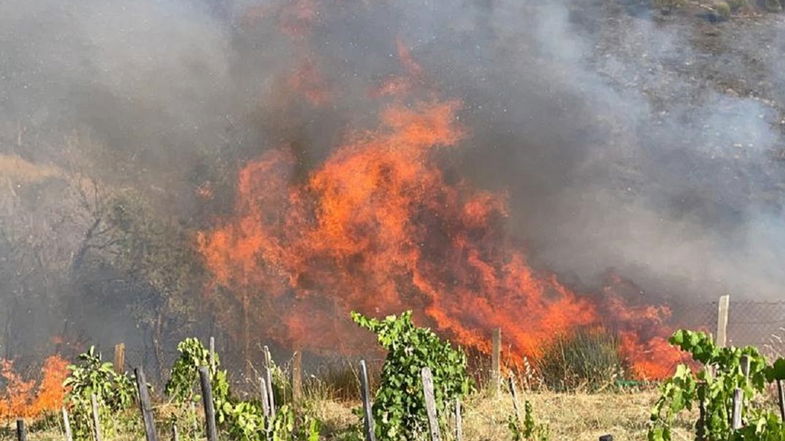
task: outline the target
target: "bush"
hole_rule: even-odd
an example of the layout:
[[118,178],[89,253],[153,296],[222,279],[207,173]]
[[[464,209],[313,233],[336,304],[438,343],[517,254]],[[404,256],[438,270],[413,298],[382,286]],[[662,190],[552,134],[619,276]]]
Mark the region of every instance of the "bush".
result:
[[599,390],[614,384],[616,380],[623,377],[625,370],[623,361],[619,354],[619,342],[617,338],[607,332],[599,330],[582,330],[574,333],[561,336],[545,351],[537,366],[544,383],[550,388],[559,391],[587,388],[591,390]]
[[257,400],[242,401],[231,394],[227,372],[218,368],[220,361],[218,354],[214,353],[213,366],[209,362],[209,352],[197,338],[188,338],[179,343],[177,348],[181,355],[172,367],[172,375],[166,386],[166,392],[175,402],[180,404],[201,399],[196,390],[199,379],[198,368],[202,366],[210,366],[210,372],[212,391],[217,423],[225,432],[229,439],[237,441],[318,441],[321,422],[307,415],[296,416],[292,408],[284,403],[276,402],[276,413],[267,418],[264,414],[261,403]]
[[[680,413],[690,412],[700,404],[701,410],[695,423],[696,439],[711,441],[785,441],[785,425],[769,404],[761,401],[774,382],[785,380],[785,360],[779,358],[770,365],[757,348],[749,346],[743,348],[715,346],[711,336],[705,333],[679,329],[670,339],[671,344],[690,354],[698,367],[692,368],[685,365],[679,365],[673,377],[661,384],[661,396],[656,402],[651,415],[648,437],[649,441],[670,441],[672,437],[672,425]],[[741,409],[744,426],[740,429],[734,429],[731,422],[733,396],[740,390],[745,404]],[[747,367],[745,372],[741,365],[745,358]]]
[[780,0],[765,0],[765,4],[764,5],[766,10],[770,12],[778,12],[782,11],[782,4]]
[[99,409],[99,417],[104,435],[110,436],[121,430],[135,430],[135,419],[128,419],[117,418],[119,414],[133,405],[136,394],[134,379],[124,374],[115,373],[112,363],[102,361],[101,355],[91,346],[87,352],[79,355],[79,363],[68,367],[70,374],[63,384],[68,390],[66,398],[71,414],[74,438],[78,440],[87,440],[92,439],[92,413],[91,396],[95,394]]
[[736,11],[746,7],[748,5],[747,0],[728,0],[727,3],[732,11]]
[[724,1],[720,1],[715,4],[713,8],[714,11],[721,20],[726,20],[730,18],[731,14],[731,7],[729,3]]
[[210,367],[211,378],[215,376],[220,364],[220,360],[217,354],[214,354],[215,359],[214,363],[210,364],[210,355],[209,350],[205,348],[199,340],[195,338],[187,338],[176,345],[181,355],[175,362],[172,368],[170,378],[165,387],[165,394],[178,403],[192,401],[198,394],[198,369],[201,365]]
[[685,4],[685,0],[652,0],[652,8],[668,11],[679,8],[683,7]]
[[373,319],[353,312],[352,317],[357,324],[375,333],[380,344],[388,351],[382,370],[382,375],[373,406],[376,437],[381,440],[412,441],[422,438],[427,432],[427,419],[421,375],[421,368],[430,367],[434,382],[434,392],[438,415],[444,415],[450,402],[469,393],[472,386],[466,368],[467,362],[465,353],[438,338],[431,330],[417,327],[413,324],[410,311],[397,316],[389,316],[382,320]]
[[508,427],[512,435],[513,441],[549,441],[549,430],[548,425],[537,423],[534,417],[532,406],[529,401],[525,401],[524,406],[524,414],[521,419],[516,415],[511,415],[508,419]]

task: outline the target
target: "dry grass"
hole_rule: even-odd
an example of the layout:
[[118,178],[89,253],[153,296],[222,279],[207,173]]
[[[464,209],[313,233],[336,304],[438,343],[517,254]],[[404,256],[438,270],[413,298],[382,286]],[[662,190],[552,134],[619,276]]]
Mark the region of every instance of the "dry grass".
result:
[[[649,412],[657,397],[657,391],[641,391],[626,393],[569,393],[535,392],[522,394],[521,399],[529,400],[533,405],[536,419],[550,425],[551,441],[597,440],[600,435],[611,433],[617,441],[646,440],[646,435]],[[507,418],[514,412],[509,394],[501,394],[494,399],[485,393],[478,393],[466,400],[464,407],[464,440],[469,441],[503,441],[512,439],[507,426]],[[339,432],[357,421],[350,409],[360,403],[341,404],[330,401],[322,404],[314,410],[331,433]],[[686,419],[682,419],[678,423],[673,440],[692,440],[694,436]]]
[[[537,420],[549,424],[552,441],[592,441],[607,433],[613,434],[616,441],[642,441],[646,439],[646,427],[650,409],[657,397],[657,391],[639,391],[626,393],[579,393],[523,392],[521,398],[532,402]],[[485,393],[477,393],[466,400],[464,407],[464,440],[469,441],[503,441],[512,439],[507,426],[507,418],[513,411],[511,398],[505,392],[494,398]],[[325,439],[335,439],[358,421],[351,408],[359,406],[359,402],[340,402],[332,400],[313,400],[308,405],[309,411],[324,422]],[[30,433],[28,437],[29,441],[59,441],[64,438],[56,429]],[[674,440],[692,440],[690,424],[686,419],[681,419],[675,432]],[[108,441],[125,441],[128,437],[105,440]],[[159,433],[161,439],[169,439],[169,434]]]
[[[524,393],[521,398],[531,401],[537,420],[549,424],[552,441],[598,440],[599,436],[609,433],[613,434],[615,440],[645,440],[650,409],[657,397],[656,391],[628,393],[554,393],[548,392]],[[509,395],[504,394],[495,399],[479,396],[467,402],[467,412],[464,419],[466,439],[474,441],[495,440],[507,440],[512,439],[504,423],[508,415],[512,413],[512,402]],[[674,440],[689,440],[693,439],[688,430],[689,423],[681,422]]]

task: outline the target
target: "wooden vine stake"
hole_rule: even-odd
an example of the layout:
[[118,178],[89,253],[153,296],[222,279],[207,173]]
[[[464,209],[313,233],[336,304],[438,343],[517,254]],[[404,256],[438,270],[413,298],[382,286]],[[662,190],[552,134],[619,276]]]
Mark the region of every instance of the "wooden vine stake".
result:
[[455,403],[455,441],[463,441],[462,422],[462,417],[461,402],[459,398],[456,398]]
[[781,416],[782,421],[785,421],[785,389],[783,386],[782,380],[777,380],[778,397],[779,405]]
[[716,341],[715,342],[716,346],[722,348],[727,346],[727,330],[729,311],[730,295],[724,295],[719,298],[718,306],[717,327]]
[[272,373],[273,364],[270,352],[268,346],[264,346],[263,348],[265,360],[265,371],[267,383],[268,402],[270,411],[270,415],[275,415],[276,408],[275,407],[275,402],[273,390]]
[[491,372],[491,392],[494,397],[499,393],[501,386],[501,344],[502,346],[501,337],[501,328],[497,328],[493,330],[492,341],[492,349]]
[[16,420],[16,424],[17,440],[20,441],[26,441],[26,431],[24,419],[21,419],[21,418]]
[[101,426],[100,427],[99,410],[96,395],[92,393],[91,398],[91,402],[93,422],[94,436],[95,441],[102,441]]
[[206,427],[207,437],[208,441],[217,441],[217,434],[215,416],[214,403],[213,403],[210,373],[209,368],[205,366],[201,366],[199,369],[200,382],[204,409],[205,413]]
[[293,406],[297,409],[302,398],[302,352],[298,350],[293,355],[291,374],[292,396],[292,400]]
[[62,407],[61,410],[62,412],[63,424],[65,435],[65,441],[73,441],[73,437],[68,413],[65,407]]
[[209,341],[209,355],[208,355],[210,367],[211,372],[215,372],[216,367],[215,346],[215,338],[212,336],[210,336]]
[[172,441],[179,441],[179,435],[176,423],[173,423],[172,428]]
[[370,398],[370,391],[368,377],[367,366],[365,360],[360,360],[360,367],[361,393],[362,398],[364,415],[364,428],[366,441],[375,441],[374,424],[372,413],[372,408]]
[[265,417],[270,417],[270,411],[268,393],[266,382],[264,378],[260,377],[259,380],[260,384],[261,400],[263,413]]
[[157,441],[154,419],[149,391],[147,385],[146,378],[142,367],[140,366],[134,370],[135,374],[139,399],[140,410],[144,424],[145,433],[147,441]]
[[441,436],[434,395],[434,385],[431,371],[428,367],[424,367],[421,371],[421,375],[423,383],[423,388],[426,410],[430,429],[431,441],[441,441]]
[[[734,391],[732,406],[733,404],[732,413],[732,427],[735,431],[743,427],[742,417],[743,409],[743,390],[737,387]],[[746,378],[749,374],[750,364],[750,359],[747,355],[741,357],[740,363],[742,372]]]
[[742,428],[742,412],[743,394],[742,390],[738,388],[734,390],[733,400],[732,417],[732,427],[735,431]]
[[121,374],[125,372],[125,343],[117,343],[114,348],[114,359],[113,366],[116,373]]
[[520,427],[523,427],[523,417],[521,411],[517,390],[514,377],[510,376],[508,379],[508,384],[512,399],[514,409],[517,420]]

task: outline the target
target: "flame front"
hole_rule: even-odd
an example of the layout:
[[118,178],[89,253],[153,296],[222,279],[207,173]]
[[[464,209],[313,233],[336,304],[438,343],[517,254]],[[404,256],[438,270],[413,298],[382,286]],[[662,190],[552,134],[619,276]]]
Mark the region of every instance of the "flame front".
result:
[[[414,309],[416,317],[463,345],[487,352],[489,330],[500,327],[510,348],[508,357],[513,364],[525,356],[535,360],[555,337],[586,327],[611,327],[622,336],[622,349],[632,362],[637,376],[654,378],[667,374],[668,366],[650,355],[662,349],[664,308],[632,307],[610,291],[598,296],[578,295],[559,282],[554,275],[534,272],[522,251],[510,245],[504,235],[504,221],[508,214],[505,196],[475,189],[463,181],[449,182],[436,163],[438,152],[456,145],[466,134],[457,121],[458,101],[428,101],[409,106],[392,104],[381,113],[381,122],[377,130],[355,133],[303,182],[295,178],[295,156],[286,148],[271,150],[239,171],[234,214],[215,229],[199,234],[199,247],[215,280],[210,293],[223,293],[236,308],[223,308],[226,324],[243,312],[238,338],[251,339],[249,328],[265,329],[282,344],[315,349],[347,349],[357,344],[356,333],[347,318],[351,308],[374,316]],[[665,363],[678,356],[670,353]]]

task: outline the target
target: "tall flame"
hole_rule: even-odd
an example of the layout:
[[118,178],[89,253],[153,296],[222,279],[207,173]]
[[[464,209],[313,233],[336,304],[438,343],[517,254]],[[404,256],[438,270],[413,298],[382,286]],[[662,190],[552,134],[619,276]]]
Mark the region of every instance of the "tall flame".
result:
[[466,136],[456,117],[459,101],[427,101],[408,106],[392,104],[383,111],[378,129],[355,133],[303,182],[295,180],[295,156],[286,148],[271,150],[239,171],[234,214],[213,230],[199,234],[199,247],[214,278],[212,293],[224,293],[230,307],[224,309],[227,324],[241,311],[240,338],[250,339],[249,328],[266,329],[282,343],[303,347],[334,349],[357,344],[346,311],[353,309],[372,314],[386,314],[412,308],[419,320],[430,324],[459,343],[488,352],[488,335],[491,328],[501,327],[511,350],[508,357],[514,362],[525,356],[536,359],[555,337],[583,327],[611,327],[621,333],[625,354],[631,357],[635,372],[642,377],[662,376],[668,367],[648,355],[661,350],[663,318],[669,313],[663,308],[629,306],[611,291],[597,296],[579,295],[560,283],[554,275],[537,272],[528,265],[524,253],[505,240],[503,224],[508,214],[505,196],[474,189],[465,181],[450,182],[435,162],[440,151],[454,146]]

